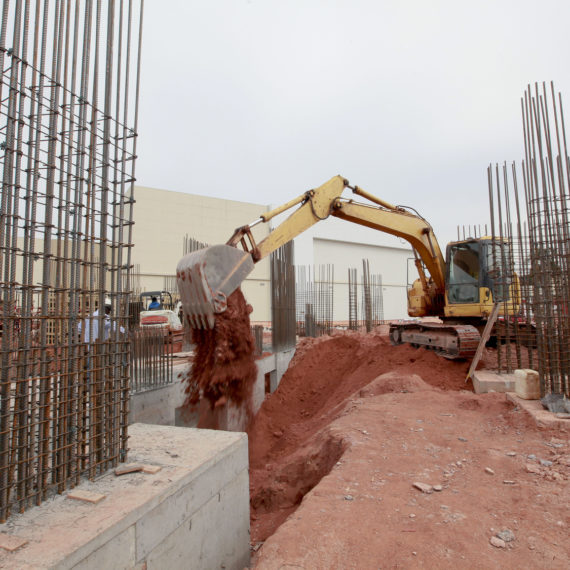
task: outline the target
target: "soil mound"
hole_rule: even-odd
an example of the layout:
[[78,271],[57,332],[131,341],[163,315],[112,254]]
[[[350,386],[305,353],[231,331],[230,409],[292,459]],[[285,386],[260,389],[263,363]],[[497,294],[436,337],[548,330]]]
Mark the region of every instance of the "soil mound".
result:
[[[374,333],[368,334],[349,332],[345,334],[315,339],[305,339],[299,344],[295,356],[275,393],[267,397],[249,429],[250,443],[250,464],[266,463],[270,449],[272,453],[289,452],[310,435],[330,422],[332,415],[339,412],[347,399],[380,376],[387,373],[398,373],[386,385],[385,391],[415,391],[425,384],[445,390],[460,390],[471,389],[471,384],[464,383],[469,363],[462,361],[450,361],[422,348],[417,349],[407,345],[391,346],[386,337]],[[409,378],[414,375],[420,376],[423,383],[415,384]],[[382,390],[379,385],[374,390]]]
[[[446,360],[429,351],[404,345],[392,347],[387,338],[379,333],[364,334],[351,332],[315,339],[305,339],[298,345],[295,356],[276,391],[266,399],[249,428],[252,525],[252,539],[263,540],[287,517],[306,494],[330,469],[345,448],[329,432],[328,427],[332,421],[345,413],[352,399],[396,392],[432,391],[434,387],[444,390],[464,390],[468,363]],[[309,474],[305,470],[316,463],[320,467]],[[331,461],[315,461],[316,457],[333,457]]]
[[421,377],[415,374],[408,375],[397,372],[389,372],[379,376],[373,380],[359,392],[359,397],[370,397],[393,392],[401,392],[406,393],[411,392],[415,392],[432,389]]
[[210,402],[211,408],[227,403],[241,404],[250,400],[253,385],[257,375],[257,368],[255,362],[255,343],[251,331],[249,316],[252,309],[247,303],[240,288],[228,297],[227,310],[216,316],[214,329],[192,329],[192,341],[195,345],[193,364],[190,375],[187,379],[185,407],[194,408],[202,397]]

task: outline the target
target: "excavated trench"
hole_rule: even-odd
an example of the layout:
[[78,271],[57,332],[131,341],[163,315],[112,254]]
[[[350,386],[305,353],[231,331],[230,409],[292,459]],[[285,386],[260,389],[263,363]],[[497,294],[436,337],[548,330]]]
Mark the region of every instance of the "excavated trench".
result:
[[300,449],[276,464],[268,464],[262,469],[253,469],[251,474],[252,484],[251,506],[255,513],[267,513],[276,510],[292,510],[300,504],[304,496],[314,488],[331,470],[347,449],[348,443],[341,437],[326,431],[318,434],[314,441]]

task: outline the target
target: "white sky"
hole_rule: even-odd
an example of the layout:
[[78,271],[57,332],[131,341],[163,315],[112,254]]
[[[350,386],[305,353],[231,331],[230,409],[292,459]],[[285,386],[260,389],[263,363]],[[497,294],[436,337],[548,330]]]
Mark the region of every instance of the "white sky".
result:
[[570,3],[566,0],[425,1],[321,0],[146,0],[144,21],[137,174],[140,185],[276,206],[338,174],[390,202],[414,207],[432,224],[442,246],[457,236],[456,225],[483,224],[488,220],[487,164],[523,159],[523,147],[520,99],[528,83],[551,81],[570,109],[569,39]]

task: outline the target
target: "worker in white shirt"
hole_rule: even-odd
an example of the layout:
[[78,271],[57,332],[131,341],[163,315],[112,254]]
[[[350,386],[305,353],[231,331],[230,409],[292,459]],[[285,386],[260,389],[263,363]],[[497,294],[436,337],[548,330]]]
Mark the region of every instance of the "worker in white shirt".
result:
[[[99,310],[96,310],[90,317],[86,318],[84,322],[80,322],[78,328],[79,333],[82,334],[82,339],[86,344],[98,340],[108,340],[112,331],[116,331],[116,323],[112,321],[110,316],[112,308],[111,300],[106,297],[104,304],[104,315],[99,317]],[[103,334],[102,338],[99,338],[99,323],[102,322],[103,330]],[[125,331],[123,327],[118,327],[122,335]]]

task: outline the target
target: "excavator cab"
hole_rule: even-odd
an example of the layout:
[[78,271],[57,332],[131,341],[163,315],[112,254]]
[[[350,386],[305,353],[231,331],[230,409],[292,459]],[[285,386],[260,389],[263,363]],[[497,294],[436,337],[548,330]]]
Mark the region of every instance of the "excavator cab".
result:
[[485,236],[484,238],[465,240],[448,244],[446,254],[446,316],[479,317],[489,315],[495,302],[507,303],[510,314],[518,305],[518,285],[514,271],[510,246],[508,240],[498,241]]

